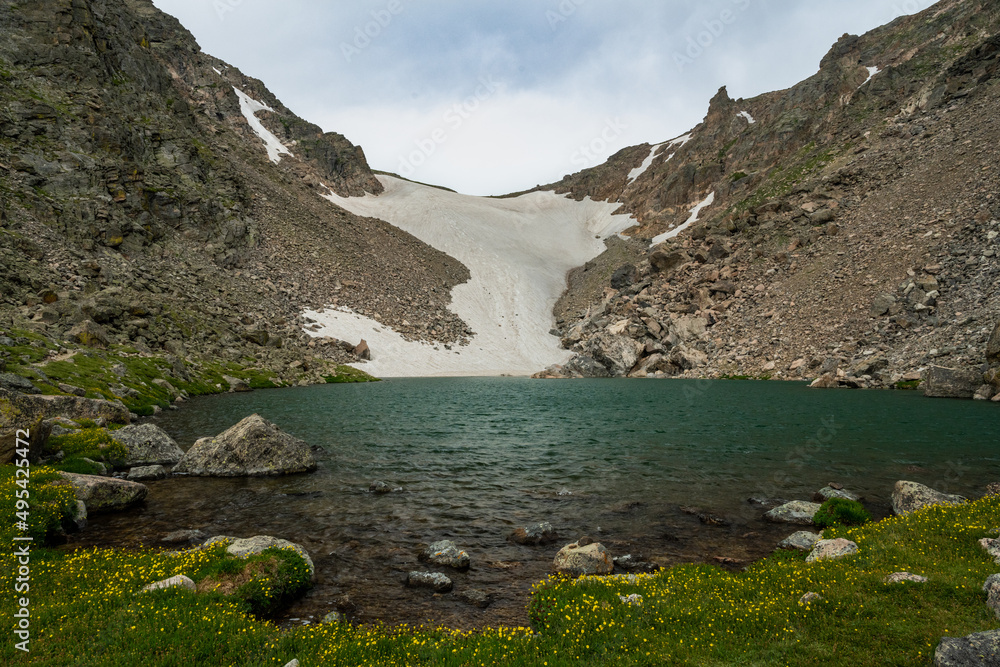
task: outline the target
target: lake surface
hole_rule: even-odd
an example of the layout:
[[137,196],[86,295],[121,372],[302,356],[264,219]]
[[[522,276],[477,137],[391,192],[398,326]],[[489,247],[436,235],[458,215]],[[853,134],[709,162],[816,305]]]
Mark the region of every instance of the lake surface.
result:
[[[746,502],[751,495],[806,500],[832,480],[862,495],[875,516],[886,516],[892,484],[902,478],[978,498],[989,481],[1000,481],[1000,405],[978,402],[927,399],[913,392],[809,390],[803,384],[778,382],[610,380],[542,381],[513,378],[394,379],[372,384],[282,389],[200,398],[153,420],[187,449],[198,437],[217,434],[254,412],[320,449],[320,469],[314,474],[268,479],[176,478],[151,484],[146,506],[125,514],[94,517],[90,527],[70,544],[156,545],[167,532],[185,528],[241,537],[267,533],[301,543],[316,561],[319,582],[285,617],[316,620],[349,595],[353,620],[442,624],[466,628],[498,623],[526,624],[525,608],[532,584],[546,576],[557,548],[586,534],[604,543],[614,555],[639,554],[661,565],[726,557],[743,564],[770,552],[777,541],[797,529],[762,522],[763,509]],[[460,602],[455,595],[437,596],[403,587],[406,571],[427,569],[416,559],[423,545],[450,538],[473,557],[469,573],[451,573],[456,590],[475,588],[496,594],[498,600],[485,612]],[[543,547],[518,547],[505,539],[517,526],[549,520],[560,534],[559,544]],[[370,482],[381,480],[403,490],[383,497],[367,493]],[[691,511],[692,506],[726,519],[728,526],[706,525]]]

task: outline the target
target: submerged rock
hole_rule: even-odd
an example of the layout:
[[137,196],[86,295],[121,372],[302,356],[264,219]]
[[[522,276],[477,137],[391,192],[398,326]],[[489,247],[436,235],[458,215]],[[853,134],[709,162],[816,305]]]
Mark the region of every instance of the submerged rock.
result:
[[83,501],[90,513],[110,512],[124,510],[144,500],[149,491],[145,485],[130,481],[106,477],[61,472],[60,474],[72,484],[77,499]]
[[908,481],[897,481],[894,487],[891,498],[894,514],[903,515],[934,505],[942,504],[947,505],[956,505],[969,502],[962,496],[943,493],[921,484]]
[[576,576],[587,575],[603,575],[610,574],[614,568],[613,558],[603,545],[599,543],[591,543],[584,545],[578,542],[563,547],[554,558],[554,567],[557,572]]
[[458,598],[469,605],[484,609],[488,608],[492,603],[494,599],[493,595],[484,591],[476,589],[470,589],[457,594]]
[[251,476],[267,476],[300,473],[315,470],[317,464],[314,455],[306,443],[281,431],[273,424],[255,413],[214,438],[202,438],[188,451],[174,469],[174,473],[185,473],[197,476],[234,477]]
[[558,539],[558,535],[551,524],[548,521],[517,528],[508,538],[516,544],[534,546],[548,544]]
[[770,522],[804,525],[813,525],[813,517],[820,508],[820,504],[803,501],[792,501],[768,511],[763,517]]
[[205,536],[202,531],[195,529],[179,530],[169,533],[161,539],[161,542],[168,544],[179,544],[196,542],[204,540]]
[[134,467],[129,470],[127,478],[130,481],[137,481],[135,482],[162,480],[167,478],[168,474],[165,468],[161,465],[146,466]]
[[420,588],[428,588],[440,593],[448,592],[453,589],[453,581],[442,573],[434,573],[413,571],[408,573],[406,584],[411,587]]
[[841,488],[839,489],[828,486],[821,489],[814,494],[813,500],[820,503],[833,498],[839,498],[854,501],[861,501],[861,496]]
[[658,570],[659,566],[654,563],[645,561],[640,557],[628,554],[623,556],[613,558],[613,561],[615,569],[620,569],[627,573],[651,573]]

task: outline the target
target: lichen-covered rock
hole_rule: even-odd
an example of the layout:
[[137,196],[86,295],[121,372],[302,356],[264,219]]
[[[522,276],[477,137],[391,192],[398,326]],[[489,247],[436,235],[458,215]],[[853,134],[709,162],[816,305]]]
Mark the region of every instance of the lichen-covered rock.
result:
[[408,573],[406,582],[408,586],[418,588],[428,588],[440,593],[448,592],[453,589],[453,581],[442,573],[434,573],[414,571]]
[[128,452],[124,462],[125,467],[137,466],[173,465],[179,462],[184,456],[184,452],[172,438],[164,431],[153,424],[146,424],[131,425],[111,433],[112,438],[123,445]]
[[996,563],[1000,565],[1000,538],[993,539],[989,538],[984,538],[980,540],[980,544],[987,552],[990,556],[994,558]]
[[563,547],[554,558],[554,567],[557,572],[576,576],[587,575],[606,575],[611,573],[614,568],[613,558],[603,545],[599,543],[592,543],[582,546],[577,542]]
[[928,579],[920,575],[912,574],[908,572],[899,572],[888,575],[883,581],[888,584],[892,584],[908,582],[917,583],[926,583]]
[[559,538],[551,523],[544,522],[517,528],[508,538],[516,544],[534,546],[548,544]]
[[944,638],[935,650],[934,659],[934,667],[995,667],[1000,664],[1000,630],[994,630],[970,635],[960,638]]
[[987,604],[994,612],[999,620],[1000,618],[1000,574],[994,574],[989,577],[984,584],[983,590],[987,595]]
[[174,473],[183,473],[198,476],[235,477],[248,476],[267,476],[300,473],[316,470],[316,459],[306,443],[281,431],[274,425],[255,413],[214,438],[202,438],[188,451],[174,469]]
[[836,489],[830,486],[828,486],[821,489],[814,494],[814,501],[821,503],[833,498],[839,498],[854,501],[861,501],[861,496],[849,491],[842,489]]
[[430,545],[421,553],[421,559],[432,564],[442,566],[449,567],[460,570],[466,570],[470,567],[471,561],[469,554],[466,551],[460,550],[454,542],[447,540],[441,540]]
[[207,539],[200,548],[205,548],[220,542],[230,541],[225,551],[231,556],[245,559],[253,555],[259,554],[268,549],[273,548],[285,549],[290,548],[297,552],[306,563],[311,577],[315,575],[315,567],[311,558],[304,548],[297,544],[284,539],[261,535],[248,538],[237,538],[226,536],[217,536]]
[[963,496],[942,493],[919,483],[901,480],[896,482],[891,496],[893,511],[898,515],[907,514],[929,506],[941,504],[948,505],[957,505],[968,501]]
[[178,575],[150,584],[144,587],[141,592],[149,592],[158,590],[162,590],[174,588],[181,588],[193,591],[197,589],[194,581],[185,575]]
[[90,513],[110,512],[124,510],[144,500],[149,491],[145,485],[130,481],[112,478],[63,472],[59,473],[72,484],[77,499],[83,501]]
[[837,538],[830,540],[821,540],[817,542],[806,559],[807,562],[814,562],[822,560],[832,560],[841,558],[858,553],[858,546],[855,542],[842,538]]
[[820,508],[820,504],[803,501],[792,501],[768,511],[764,516],[766,520],[776,523],[783,523],[799,525],[813,525],[813,517]]
[[789,536],[777,544],[778,548],[785,549],[792,549],[802,551],[810,551],[821,538],[820,534],[815,533],[808,531],[799,531]]

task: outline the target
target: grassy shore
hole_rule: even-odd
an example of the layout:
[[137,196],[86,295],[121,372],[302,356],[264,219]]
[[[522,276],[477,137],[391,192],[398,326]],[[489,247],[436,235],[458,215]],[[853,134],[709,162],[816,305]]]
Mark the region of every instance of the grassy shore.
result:
[[[37,548],[31,557],[31,654],[18,652],[9,634],[0,645],[2,664],[87,665],[283,665],[294,657],[304,665],[652,665],[928,665],[942,636],[959,636],[1000,627],[980,587],[988,576],[1000,570],[977,541],[995,535],[1000,519],[1000,498],[987,498],[960,507],[936,507],[856,528],[830,528],[827,533],[857,541],[860,553],[842,560],[806,564],[804,554],[780,551],[739,573],[703,565],[683,565],[648,575],[549,579],[536,585],[530,606],[531,628],[496,628],[470,633],[423,627],[357,627],[337,622],[283,631],[264,619],[270,610],[299,585],[295,576],[280,578],[276,565],[252,567],[232,562],[221,547],[181,555],[158,551],[80,550],[72,554]],[[68,507],[65,489],[50,470],[35,469],[31,486],[38,512],[37,536],[54,526],[59,513]],[[4,618],[12,618],[15,560],[7,546],[0,560]],[[180,573],[199,581],[199,593],[177,590],[140,594],[143,585]],[[12,467],[0,469],[4,526],[13,524],[14,472]],[[885,576],[900,570],[927,576],[928,584],[884,584]],[[799,603],[807,591],[822,596],[812,603]],[[14,532],[5,526],[2,543],[10,545]],[[235,580],[219,586],[226,575]]]

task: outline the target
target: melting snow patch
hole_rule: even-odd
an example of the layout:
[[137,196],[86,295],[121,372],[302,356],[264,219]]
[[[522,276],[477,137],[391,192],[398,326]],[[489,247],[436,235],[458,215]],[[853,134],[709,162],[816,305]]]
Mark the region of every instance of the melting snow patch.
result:
[[872,80],[875,76],[882,71],[876,66],[872,67],[867,67],[869,75],[865,82],[858,87],[859,89]]
[[755,124],[756,122],[749,112],[745,111],[741,111],[738,116],[745,118],[749,124]]
[[322,326],[319,330],[307,332],[314,336],[328,336],[356,343],[363,337],[371,347],[372,361],[358,367],[379,377],[528,375],[556,363],[565,363],[571,356],[549,332],[553,326],[553,306],[564,290],[567,271],[586,263],[605,250],[604,240],[636,223],[630,216],[612,214],[619,205],[587,200],[580,202],[549,192],[536,192],[518,197],[498,199],[466,196],[385,176],[378,177],[385,187],[383,195],[346,198],[330,193],[325,198],[357,215],[380,218],[462,262],[472,272],[470,281],[453,289],[451,309],[476,332],[469,345],[452,347],[409,341],[375,321],[341,309],[304,313]]
[[291,156],[291,152],[282,144],[278,138],[265,128],[259,119],[255,116],[256,112],[265,110],[273,112],[273,109],[251,98],[243,92],[233,87],[239,98],[241,110],[254,132],[263,140],[270,160],[277,164],[280,160],[280,155],[285,154]]
[[651,247],[659,244],[678,235],[699,219],[700,213],[703,208],[710,206],[714,203],[716,193],[712,192],[706,199],[701,202],[690,211],[690,216],[687,221],[675,229],[660,235],[656,237],[652,240]]
[[[630,172],[627,183],[632,183],[648,170],[663,146],[682,146],[692,139],[692,134],[687,134],[667,142],[653,146],[649,155],[640,166]],[[671,153],[663,163],[670,162],[675,153]]]
[[211,68],[219,75],[222,76],[222,72],[218,69],[214,67]]

